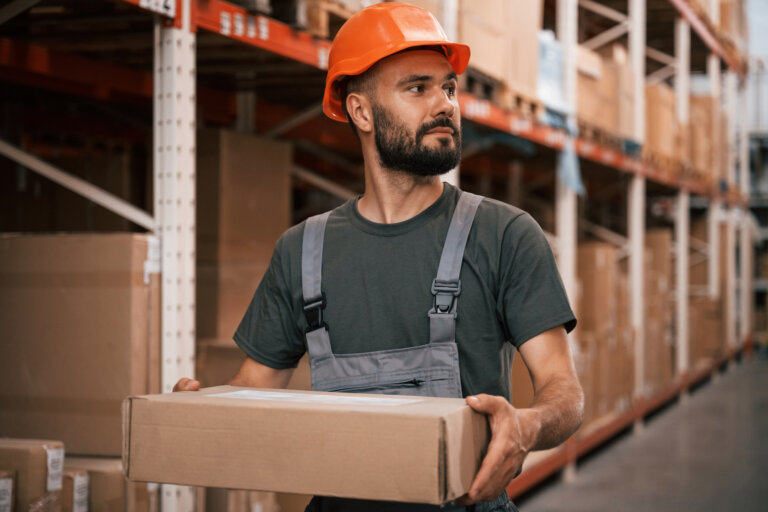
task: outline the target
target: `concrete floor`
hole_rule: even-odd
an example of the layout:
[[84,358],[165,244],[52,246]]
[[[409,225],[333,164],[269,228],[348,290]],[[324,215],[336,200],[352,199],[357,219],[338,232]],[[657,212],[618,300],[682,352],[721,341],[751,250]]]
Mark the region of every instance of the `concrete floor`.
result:
[[689,395],[687,402],[674,405],[646,423],[642,432],[629,434],[578,467],[575,482],[557,483],[542,489],[517,504],[522,512],[554,512],[577,511],[602,512],[639,511],[715,511],[768,512],[768,358],[756,356],[753,360],[739,364]]

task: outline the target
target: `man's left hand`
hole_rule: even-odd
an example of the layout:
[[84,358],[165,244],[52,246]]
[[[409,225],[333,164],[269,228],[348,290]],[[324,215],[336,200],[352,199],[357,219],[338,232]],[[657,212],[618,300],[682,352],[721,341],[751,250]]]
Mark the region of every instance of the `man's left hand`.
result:
[[536,412],[530,409],[516,409],[503,397],[481,394],[465,398],[467,404],[475,410],[488,416],[492,434],[487,453],[476,476],[468,492],[456,501],[461,505],[466,506],[482,501],[491,501],[497,498],[516,475],[529,451],[535,446],[541,425]]

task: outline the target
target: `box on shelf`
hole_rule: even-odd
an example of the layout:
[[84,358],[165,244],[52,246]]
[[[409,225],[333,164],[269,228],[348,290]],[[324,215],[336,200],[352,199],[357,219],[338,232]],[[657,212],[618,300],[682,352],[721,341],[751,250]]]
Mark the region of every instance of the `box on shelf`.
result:
[[[469,45],[472,53],[469,65],[486,75],[517,92],[532,98],[536,97],[539,58],[538,51],[538,33],[541,29],[543,16],[543,0],[487,0],[483,2],[460,0],[458,18],[457,41]],[[406,3],[417,5],[428,10],[442,23],[442,2],[438,0],[406,0]]]
[[86,471],[89,477],[89,512],[154,512],[158,511],[159,493],[159,486],[154,483],[129,482],[124,476],[121,458],[71,457],[67,456],[63,466],[68,470]]
[[70,453],[119,456],[122,447],[120,405],[125,396],[159,391],[159,325],[160,303],[156,238],[137,234],[75,234],[69,235],[0,235],[0,279],[7,285],[0,287],[0,336],[9,342],[0,345],[0,435],[62,439]]
[[4,469],[0,469],[0,512],[14,512],[15,508],[15,479],[16,481],[15,471]]
[[61,495],[61,512],[88,512],[89,488],[89,476],[87,471],[80,469],[71,469],[66,467],[63,471],[63,483]]
[[690,150],[692,167],[702,173],[709,179],[714,179],[711,170],[713,164],[714,116],[716,105],[715,99],[711,96],[705,95],[691,95],[690,100]]
[[599,53],[590,50],[580,45],[577,51],[577,60],[578,78],[577,111],[579,119],[610,134],[617,134],[619,130],[619,66],[611,59],[603,59]]
[[27,512],[31,510],[57,510],[60,505],[60,495],[62,487],[62,474],[64,458],[64,443],[56,440],[0,438],[0,468],[15,473],[15,512]]
[[537,97],[542,101],[544,105],[558,112],[565,112],[567,108],[565,102],[563,71],[563,52],[561,43],[557,40],[554,33],[550,30],[543,30],[538,33],[539,59],[536,93]]
[[276,242],[291,223],[291,183],[292,149],[289,143],[238,132],[211,129],[198,132],[197,175],[197,203],[198,207],[197,234],[197,337],[202,338],[231,338],[237,327],[269,263]]
[[473,480],[489,440],[487,417],[471,410],[462,399],[392,396],[276,390],[259,390],[222,386],[191,393],[177,393],[131,397],[124,402],[125,445],[123,459],[127,477],[132,480],[345,497],[440,504],[463,495]]
[[646,116],[645,143],[644,148],[649,152],[672,160],[676,157],[677,151],[675,144],[678,123],[676,115],[674,90],[664,83],[645,85]]

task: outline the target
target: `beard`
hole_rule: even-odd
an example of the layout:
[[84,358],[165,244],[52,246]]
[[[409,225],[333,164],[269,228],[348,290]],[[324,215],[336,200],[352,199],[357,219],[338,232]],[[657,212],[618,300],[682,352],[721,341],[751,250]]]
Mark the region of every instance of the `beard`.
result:
[[[374,119],[375,142],[379,155],[381,165],[385,168],[418,177],[425,177],[441,175],[447,173],[459,164],[461,156],[461,133],[450,119],[446,117],[439,118],[430,123],[421,126],[412,137],[406,126],[400,123],[384,108],[374,103],[372,110]],[[433,148],[427,147],[422,144],[423,138],[428,131],[437,127],[448,127],[453,129],[452,142],[443,137],[438,137],[439,147]]]

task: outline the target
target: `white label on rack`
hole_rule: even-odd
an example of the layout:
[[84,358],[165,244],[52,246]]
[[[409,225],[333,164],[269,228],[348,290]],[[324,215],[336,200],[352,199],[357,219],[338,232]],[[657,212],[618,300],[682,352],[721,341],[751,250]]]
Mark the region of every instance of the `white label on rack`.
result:
[[329,54],[328,49],[320,47],[322,48],[318,48],[318,68],[325,70],[328,68],[329,58]]
[[13,480],[10,478],[2,478],[0,481],[0,512],[12,512],[11,505],[12,501],[13,485]]
[[147,259],[144,263],[144,284],[148,285],[150,281],[150,275],[155,274],[159,274],[161,270],[161,246],[159,237],[155,236],[148,236],[148,242]]
[[605,150],[603,157],[603,161],[607,163],[611,162],[614,159],[614,155],[615,156],[613,151],[607,150],[606,152]]
[[269,27],[268,20],[264,17],[260,16],[258,19],[258,31],[260,39],[265,40],[269,38]]
[[255,20],[253,16],[247,16],[247,22],[246,20],[247,28],[247,37],[252,39],[256,37],[256,31]]
[[83,475],[76,475],[73,480],[73,503],[72,512],[88,512],[89,496],[89,476],[87,473]]
[[490,104],[485,101],[471,101],[467,103],[467,113],[468,117],[485,118],[490,116]]
[[234,34],[237,36],[244,36],[244,19],[242,13],[235,13],[234,18]]
[[533,127],[532,123],[529,119],[513,118],[510,124],[510,129],[513,133],[517,133],[531,130]]
[[142,8],[165,15],[169,17],[175,17],[175,12],[176,4],[175,0],[140,0],[138,5]]
[[231,20],[230,13],[226,12],[221,12],[220,21],[220,34],[227,36],[231,34]]
[[47,458],[47,480],[46,491],[57,491],[62,489],[62,473],[64,458],[64,448],[46,448]]
[[312,394],[282,393],[253,390],[239,390],[237,391],[207,395],[204,396],[211,398],[232,398],[254,400],[262,400],[288,402],[311,403],[338,405],[363,405],[394,406],[417,402],[422,400],[417,398],[397,398],[362,396],[353,396]]

